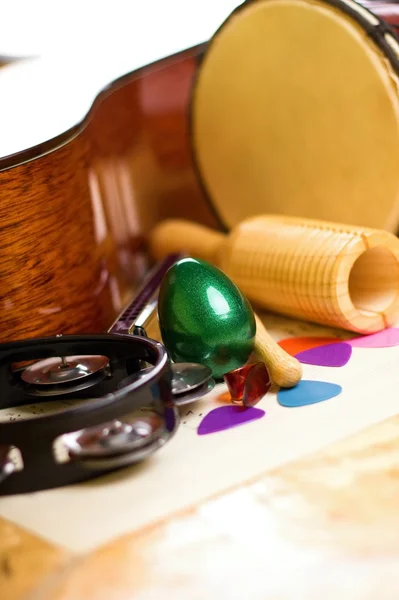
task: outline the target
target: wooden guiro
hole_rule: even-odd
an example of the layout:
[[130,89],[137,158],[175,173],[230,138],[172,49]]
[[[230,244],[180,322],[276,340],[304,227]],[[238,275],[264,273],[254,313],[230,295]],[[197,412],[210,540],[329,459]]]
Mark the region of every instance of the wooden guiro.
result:
[[193,223],[179,220],[167,220],[155,227],[150,236],[150,250],[156,259],[174,251],[185,251],[191,255],[208,261],[218,266],[237,284],[248,299],[258,306],[274,312],[309,321],[365,334],[376,332],[394,324],[399,317],[399,240],[390,232],[321,221],[274,215],[264,215],[245,220],[226,235]]

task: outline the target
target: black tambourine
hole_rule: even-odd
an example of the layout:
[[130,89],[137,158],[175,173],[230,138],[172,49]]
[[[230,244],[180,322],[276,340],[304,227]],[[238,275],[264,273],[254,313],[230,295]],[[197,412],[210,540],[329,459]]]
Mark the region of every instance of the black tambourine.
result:
[[[0,423],[0,496],[29,492],[57,487],[85,480],[142,460],[164,445],[174,434],[178,426],[179,418],[172,386],[173,375],[167,352],[162,343],[146,338],[143,324],[138,317],[146,312],[144,308],[151,305],[163,276],[177,257],[171,256],[153,270],[136,299],[120,316],[108,333],[92,335],[69,335],[22,341],[0,345],[0,409],[21,407],[50,400],[66,403],[66,408],[57,412],[27,419],[11,418]],[[57,442],[61,442],[64,452],[57,452]]]

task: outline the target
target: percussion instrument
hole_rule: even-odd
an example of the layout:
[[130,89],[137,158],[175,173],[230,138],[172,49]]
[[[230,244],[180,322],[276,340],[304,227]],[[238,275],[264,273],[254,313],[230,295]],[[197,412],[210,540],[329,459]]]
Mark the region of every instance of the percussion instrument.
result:
[[211,371],[203,365],[191,363],[170,363],[168,353],[162,344],[147,337],[147,325],[151,326],[161,280],[179,256],[170,255],[152,269],[135,299],[121,314],[106,334],[57,336],[48,338],[19,341],[0,345],[0,410],[57,400],[58,404],[53,414],[38,409],[27,415],[12,416],[0,423],[0,496],[57,487],[96,477],[105,473],[143,460],[159,449],[174,435],[179,423],[178,407],[205,395],[215,386]]
[[[174,433],[178,424],[178,418],[171,391],[167,353],[161,344],[146,339],[119,335],[97,335],[87,336],[66,336],[30,341],[21,341],[3,345],[0,353],[2,398],[13,404],[37,400],[37,395],[50,392],[53,398],[65,400],[65,393],[73,393],[73,398],[82,401],[54,414],[40,415],[31,419],[12,420],[0,423],[1,456],[0,473],[0,495],[20,493],[61,486],[88,479],[119,467],[142,460],[164,444]],[[34,371],[27,368],[20,373],[10,370],[12,362],[36,359]],[[150,372],[140,374],[140,361],[149,362],[153,367]],[[22,461],[12,462],[11,453],[16,446]],[[99,359],[99,351],[107,358],[90,371],[91,365]],[[57,452],[57,442],[63,446],[64,453]],[[66,357],[60,366],[56,355]],[[147,407],[148,413],[141,413],[142,407]]]
[[[280,214],[397,231],[399,216],[399,98],[398,94],[399,44],[394,30],[375,14],[352,0],[311,1],[305,0],[257,0],[244,3],[230,15],[208,44],[197,73],[191,104],[192,145],[199,177],[216,213],[227,229],[255,214]],[[383,10],[377,3],[376,12]]]
[[[399,316],[399,240],[389,232],[320,221],[275,215],[248,218],[232,229],[228,236],[185,221],[171,220],[159,224],[152,232],[150,246],[155,257],[162,258],[171,252],[184,251],[217,264],[255,304],[270,311],[309,321],[365,334],[377,332],[396,323]],[[276,363],[284,364],[283,357],[276,357]],[[284,378],[289,370],[285,363]]]

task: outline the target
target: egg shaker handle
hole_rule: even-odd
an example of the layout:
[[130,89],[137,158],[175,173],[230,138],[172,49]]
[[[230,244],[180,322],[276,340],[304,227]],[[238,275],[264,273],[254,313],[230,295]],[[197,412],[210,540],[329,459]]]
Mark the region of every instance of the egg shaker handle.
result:
[[299,361],[294,357],[290,355],[278,345],[268,332],[258,315],[255,314],[256,328],[255,345],[254,349],[259,358],[264,362],[267,367],[273,383],[281,387],[288,388],[295,386],[301,380],[302,374],[302,367]]

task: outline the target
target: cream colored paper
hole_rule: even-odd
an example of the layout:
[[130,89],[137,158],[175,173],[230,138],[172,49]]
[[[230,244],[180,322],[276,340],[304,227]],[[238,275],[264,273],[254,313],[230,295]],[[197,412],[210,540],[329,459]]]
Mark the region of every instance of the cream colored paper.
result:
[[[275,394],[268,394],[257,406],[266,411],[266,416],[260,420],[227,431],[198,437],[196,429],[203,416],[218,405],[227,405],[217,398],[225,391],[224,385],[217,386],[211,395],[199,402],[182,410],[182,422],[175,438],[149,460],[141,464],[90,482],[39,493],[0,498],[0,516],[7,518],[54,542],[75,551],[89,551],[121,535],[135,531],[157,520],[259,476],[266,471],[319,449],[337,440],[397,413],[399,405],[397,390],[399,386],[399,347],[376,349],[354,348],[350,362],[343,368],[329,368],[304,365],[304,378],[317,379],[339,383],[344,388],[341,395],[326,402],[302,408],[284,408],[277,403]],[[274,317],[264,319],[274,337],[280,339],[294,335],[314,335],[337,334],[331,330]],[[3,411],[3,418],[10,418],[11,410]]]

